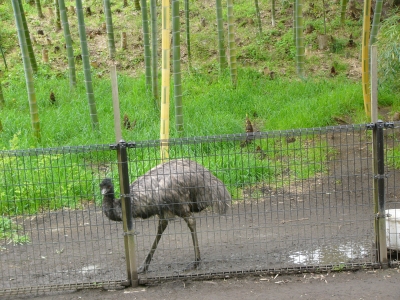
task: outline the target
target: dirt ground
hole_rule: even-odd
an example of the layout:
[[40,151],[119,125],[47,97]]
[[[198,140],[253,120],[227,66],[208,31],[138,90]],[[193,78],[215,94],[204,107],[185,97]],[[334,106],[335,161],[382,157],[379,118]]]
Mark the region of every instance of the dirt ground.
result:
[[382,270],[367,270],[352,272],[336,272],[317,274],[285,275],[264,277],[256,276],[248,276],[240,278],[230,278],[218,280],[202,281],[175,281],[157,284],[153,286],[143,286],[118,290],[102,290],[98,289],[77,291],[34,297],[28,299],[44,299],[72,300],[85,299],[89,300],[98,299],[165,299],[184,300],[188,299],[195,300],[218,299],[222,300],[243,299],[290,299],[316,299],[320,300],[327,299],[400,299],[400,274],[398,268]]

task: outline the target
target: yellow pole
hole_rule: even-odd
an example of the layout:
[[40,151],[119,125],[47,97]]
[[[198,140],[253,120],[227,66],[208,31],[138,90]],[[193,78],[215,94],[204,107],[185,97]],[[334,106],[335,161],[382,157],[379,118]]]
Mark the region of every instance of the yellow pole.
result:
[[170,0],[162,0],[162,76],[161,99],[161,110],[160,135],[161,143],[160,148],[162,161],[166,160],[169,156],[168,151],[169,125],[170,87]]
[[362,82],[363,92],[364,106],[366,114],[369,118],[371,115],[371,96],[370,85],[369,62],[369,50],[370,28],[370,18],[371,0],[365,0],[364,3],[363,29],[362,36]]

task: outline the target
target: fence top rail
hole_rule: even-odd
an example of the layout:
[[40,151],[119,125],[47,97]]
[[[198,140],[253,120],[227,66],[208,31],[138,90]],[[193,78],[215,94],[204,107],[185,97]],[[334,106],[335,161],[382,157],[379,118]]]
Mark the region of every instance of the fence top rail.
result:
[[[345,132],[363,129],[366,129],[368,124],[354,124],[350,125],[345,125],[321,127],[293,129],[289,130],[277,130],[261,132],[243,133],[208,136],[189,137],[183,138],[173,138],[168,140],[168,145],[175,145],[220,142],[240,141],[249,137],[261,139],[281,137],[306,135],[311,134],[321,134],[329,132]],[[97,145],[68,146],[49,148],[39,148],[15,150],[0,150],[0,157],[27,156],[50,155],[73,153],[77,153],[107,151],[114,149],[113,145],[107,144],[101,144]],[[134,148],[155,147],[160,145],[161,140],[149,140],[130,143]]]
[[[282,137],[293,136],[297,136],[315,134],[323,134],[329,132],[345,132],[357,130],[362,129],[366,129],[367,124],[359,124],[355,125],[349,125],[331,126],[323,127],[307,128],[284,130],[277,130],[261,132],[243,133],[221,135],[209,136],[204,136],[181,138],[173,138],[168,140],[169,145],[191,144],[202,143],[221,142],[238,141],[242,141],[247,138],[262,139]],[[150,140],[146,141],[135,142],[135,147],[148,147],[152,145],[159,145],[162,140]]]
[[99,145],[95,145],[73,146],[68,146],[49,148],[34,148],[30,149],[12,150],[0,150],[0,157],[23,156],[51,155],[71,153],[84,153],[91,152],[106,151],[110,150],[110,146],[106,144]]

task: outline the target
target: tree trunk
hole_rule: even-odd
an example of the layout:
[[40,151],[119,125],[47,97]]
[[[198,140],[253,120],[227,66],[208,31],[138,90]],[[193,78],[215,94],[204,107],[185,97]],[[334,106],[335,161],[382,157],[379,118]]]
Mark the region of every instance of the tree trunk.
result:
[[89,58],[89,53],[87,43],[83,9],[81,0],[76,0],[76,9],[78,21],[79,32],[80,40],[82,55],[82,59],[84,72],[86,92],[89,106],[89,110],[93,129],[98,131],[99,127],[97,112],[94,95],[92,82],[90,65]]
[[152,91],[155,102],[155,104],[157,108],[159,107],[157,103],[158,103],[158,65],[157,52],[158,48],[157,41],[157,18],[156,1],[158,0],[150,0],[151,7],[150,8],[151,15],[152,43],[152,57],[151,61],[152,69]]
[[112,18],[111,7],[110,0],[104,0],[104,12],[106,20],[107,42],[108,40],[109,57],[114,60],[116,51],[115,44],[114,36]]
[[181,66],[180,62],[181,58],[180,51],[180,25],[179,4],[179,0],[172,0],[172,15],[173,53],[173,67],[174,89],[175,111],[175,125],[177,132],[181,135],[183,132],[183,111],[182,96],[181,73]]
[[26,41],[27,48],[31,66],[33,73],[37,73],[38,68],[32,44],[30,37],[30,35],[25,16],[25,12],[24,12],[22,4],[22,0],[18,0],[19,8],[19,9],[21,16],[22,24],[24,32],[24,37]]
[[149,90],[151,87],[151,54],[150,41],[149,22],[147,8],[147,0],[141,0],[142,23],[142,27],[144,46],[144,53],[145,71],[146,85]]
[[235,27],[233,12],[233,0],[227,0],[227,5],[228,13],[227,11],[228,19],[228,44],[229,48],[230,66],[231,79],[233,87],[237,87],[237,64],[236,51],[235,38],[235,34],[234,25]]
[[220,71],[224,70],[227,66],[226,53],[224,37],[224,30],[222,12],[222,7],[221,0],[216,0],[216,8],[217,24],[218,38],[219,58],[219,65]]
[[73,88],[76,86],[76,73],[74,55],[73,51],[72,42],[69,26],[68,18],[67,14],[64,0],[57,0],[59,1],[60,13],[61,18],[63,27],[64,36],[66,44],[67,55],[68,59],[69,79],[70,83],[70,87]]
[[305,50],[304,46],[303,25],[303,19],[302,12],[303,4],[303,0],[296,0],[295,14],[296,28],[296,65],[297,73],[300,77],[304,77],[304,54]]
[[25,34],[25,30],[23,25],[22,16],[23,12],[19,9],[22,5],[20,0],[12,0],[12,4],[18,33],[18,38],[21,50],[25,74],[26,84],[27,88],[29,105],[30,109],[31,122],[33,131],[35,137],[40,141],[41,137],[40,123],[39,118],[38,111],[38,107],[36,99],[36,95],[33,82],[33,73],[29,57]]

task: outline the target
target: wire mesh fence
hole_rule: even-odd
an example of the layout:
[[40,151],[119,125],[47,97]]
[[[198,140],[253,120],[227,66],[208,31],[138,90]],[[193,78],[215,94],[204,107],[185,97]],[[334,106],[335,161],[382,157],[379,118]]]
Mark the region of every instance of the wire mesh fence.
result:
[[400,178],[399,167],[400,169],[400,141],[399,122],[395,122],[393,130],[390,128],[385,131],[384,139],[385,149],[385,171],[387,183],[385,193],[386,199],[385,199],[387,216],[386,221],[386,230],[387,234],[386,236],[388,251],[388,258],[391,263],[397,264],[399,260],[400,244],[400,190],[398,186]]
[[117,281],[124,278],[124,256],[110,263],[107,257],[111,256],[114,250],[117,254],[121,245],[117,242],[122,235],[122,230],[115,224],[104,224],[98,197],[98,184],[100,176],[109,172],[116,172],[115,154],[106,146],[87,147],[1,152],[1,218],[0,223],[2,236],[0,247],[1,290],[20,289],[41,286],[58,286],[79,285],[97,282]]
[[[137,266],[146,266],[147,272],[138,275],[141,283],[168,278],[208,277],[250,272],[280,272],[372,266],[377,264],[375,244],[371,132],[363,125],[345,126],[196,138],[170,140],[170,159],[182,159],[191,161],[190,166],[179,170],[162,168],[152,173],[145,173],[159,164],[159,140],[130,144],[128,151],[129,182],[137,181],[132,186],[130,196],[136,199],[133,213],[143,212],[140,218],[134,218],[135,242]],[[113,212],[118,211],[120,192],[117,155],[114,147],[101,145],[97,146],[19,151],[4,151],[0,153],[1,185],[0,226],[0,295],[28,291],[117,285],[127,279],[123,224],[107,218],[99,185],[104,178],[110,178],[114,185]],[[390,208],[396,208],[399,195],[397,185],[399,154],[399,126],[395,124],[394,128],[385,130],[387,181],[386,192]],[[149,264],[142,264],[154,244],[159,226],[163,227],[168,223]],[[220,214],[207,202],[219,200],[228,204],[226,213]],[[210,190],[223,184],[228,192],[210,200]]]

